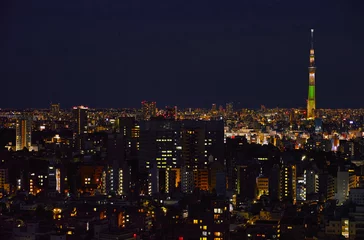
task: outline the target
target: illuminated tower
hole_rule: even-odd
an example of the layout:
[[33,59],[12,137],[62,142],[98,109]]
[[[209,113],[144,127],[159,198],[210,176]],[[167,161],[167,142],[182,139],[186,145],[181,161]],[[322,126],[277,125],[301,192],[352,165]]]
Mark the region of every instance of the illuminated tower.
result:
[[315,117],[316,102],[315,91],[315,73],[316,69],[315,64],[315,58],[314,54],[313,39],[314,29],[311,29],[311,43],[310,56],[309,75],[309,87],[308,91],[307,110],[307,119],[314,119]]
[[16,151],[22,150],[25,148],[27,148],[29,150],[31,146],[31,140],[32,122],[31,117],[27,116],[21,116],[17,118],[16,123]]

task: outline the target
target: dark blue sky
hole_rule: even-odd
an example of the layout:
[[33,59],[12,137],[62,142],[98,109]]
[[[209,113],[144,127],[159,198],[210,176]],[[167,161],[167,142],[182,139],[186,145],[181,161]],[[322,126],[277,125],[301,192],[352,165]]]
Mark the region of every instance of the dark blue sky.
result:
[[315,28],[315,41],[317,72],[317,108],[364,107],[364,4],[361,0],[301,1],[284,0],[214,1],[196,0],[192,1],[84,0],[65,0],[61,1],[39,0],[2,0],[0,4],[0,107],[47,107],[50,102],[60,102],[62,107],[83,104],[93,107],[139,107],[141,100],[155,100],[158,106],[169,104],[184,107],[210,107],[211,103],[224,104],[229,101],[240,102],[240,107],[259,107],[262,103],[268,107],[305,107],[307,95],[308,75],[308,61],[310,28]]

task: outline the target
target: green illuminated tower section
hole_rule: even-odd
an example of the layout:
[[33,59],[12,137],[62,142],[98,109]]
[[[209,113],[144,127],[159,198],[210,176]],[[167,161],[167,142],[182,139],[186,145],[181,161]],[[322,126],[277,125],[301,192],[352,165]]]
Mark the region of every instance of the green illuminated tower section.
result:
[[311,29],[311,43],[310,56],[309,75],[309,87],[308,91],[307,110],[307,119],[314,119],[315,117],[316,102],[315,91],[315,74],[316,70],[315,63],[315,59],[313,43],[313,39],[314,29]]

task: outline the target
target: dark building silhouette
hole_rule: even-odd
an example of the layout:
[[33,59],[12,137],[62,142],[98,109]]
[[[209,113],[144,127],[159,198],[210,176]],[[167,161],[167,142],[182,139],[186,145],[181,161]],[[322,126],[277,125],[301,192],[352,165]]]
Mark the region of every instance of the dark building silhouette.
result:
[[83,152],[85,148],[85,143],[86,137],[88,130],[88,108],[83,106],[77,106],[79,107],[74,107],[72,111],[73,115],[73,123],[74,143],[74,147],[75,151],[79,151],[77,152],[83,153]]
[[275,164],[271,170],[269,177],[269,195],[272,201],[279,201],[281,196],[281,192],[280,185],[281,178],[280,176],[281,172],[280,168],[278,164]]

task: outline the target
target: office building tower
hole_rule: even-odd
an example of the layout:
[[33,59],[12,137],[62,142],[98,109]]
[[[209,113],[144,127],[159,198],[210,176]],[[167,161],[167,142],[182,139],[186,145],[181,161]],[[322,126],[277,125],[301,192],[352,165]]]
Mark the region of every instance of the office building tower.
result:
[[26,147],[29,151],[31,147],[31,138],[32,124],[32,120],[30,116],[21,116],[17,118],[16,123],[16,151],[22,150]]
[[152,181],[159,183],[158,192],[165,193],[169,193],[171,182],[175,182],[177,179],[171,179],[171,177],[176,174],[170,174],[172,169],[176,169],[180,168],[182,146],[181,148],[180,122],[156,119],[150,121],[142,121],[140,124],[140,139],[139,162],[139,174],[146,173],[150,174],[152,167],[156,168],[158,171],[153,171],[154,175],[158,173],[158,181]]
[[115,133],[108,135],[107,151],[108,155],[108,171],[107,175],[109,180],[109,183],[107,187],[107,192],[114,192],[119,195],[124,195],[128,193],[129,185],[129,168],[125,159],[126,148],[124,143],[122,134]]
[[161,188],[160,190],[159,175],[160,175],[159,170],[156,164],[152,164],[154,165],[151,165],[148,171],[149,171],[148,176],[148,195],[151,196],[160,192]]
[[244,148],[246,143],[247,145],[247,140],[246,138],[241,136],[236,136],[238,137],[231,138],[227,138],[226,141],[225,157],[226,161],[227,177],[228,190],[235,190],[236,188],[236,184],[237,174],[236,167],[238,160],[239,160],[243,159],[244,155]]
[[191,189],[191,186],[183,185],[191,182],[190,176],[192,176],[192,182],[196,183],[195,187],[200,187],[204,190],[208,190],[208,167],[210,162],[218,162],[223,164],[224,156],[224,141],[223,122],[205,121],[185,121],[179,122],[170,120],[155,119],[141,122],[140,131],[139,172],[149,172],[152,166],[156,165],[159,176],[159,192],[163,193],[168,190],[173,183],[178,184],[175,179],[171,179],[171,170],[183,167],[183,171],[181,170],[181,179],[184,189]]
[[315,89],[315,74],[316,70],[315,63],[315,54],[313,44],[313,39],[314,29],[311,29],[311,43],[310,56],[309,75],[309,86],[308,91],[307,110],[307,119],[314,119],[315,117],[316,104]]
[[185,127],[182,131],[182,165],[186,167],[186,170],[192,171],[194,169],[202,168],[205,166],[207,167],[208,162],[207,159],[205,161],[204,144],[204,133],[203,129],[195,127]]
[[319,192],[320,198],[323,198],[323,200],[330,200],[334,199],[335,195],[335,181],[333,176],[326,171],[322,171],[324,172],[320,172],[319,177]]
[[238,165],[237,168],[237,187],[236,192],[237,192],[241,199],[251,199],[251,200],[256,198],[257,191],[256,178],[258,177],[259,173],[259,167],[257,164],[251,163],[246,164],[248,165]]
[[194,176],[192,171],[188,170],[187,169],[185,166],[182,166],[181,169],[181,191],[184,193],[192,193],[195,187],[194,182]]
[[85,135],[87,134],[88,128],[88,108],[84,106],[73,107],[73,117],[74,125],[73,129],[74,135],[74,146],[77,151],[83,152],[85,143]]
[[342,204],[349,198],[349,194],[350,190],[351,189],[356,187],[355,180],[355,175],[352,174],[347,171],[342,171],[339,167],[337,174],[337,191],[336,198],[338,202],[338,204]]
[[306,188],[306,199],[310,199],[307,196],[318,193],[319,191],[319,174],[314,170],[304,170],[304,181]]
[[[183,191],[191,188],[191,186],[187,186],[190,182],[192,176],[195,189],[198,188],[201,190],[213,190],[209,189],[209,175],[205,174],[210,164],[217,163],[224,164],[224,144],[223,121],[189,121],[187,120],[182,122],[181,133],[181,139],[182,157],[181,166],[183,166],[183,171],[182,175],[184,183]],[[210,176],[215,180],[216,176]],[[207,179],[207,187],[206,185],[206,181]]]
[[182,165],[186,166],[187,169],[207,168],[209,163],[216,161],[222,164],[224,163],[224,125],[223,121],[186,121],[188,120],[182,122]]
[[53,104],[53,102],[50,107],[50,111],[51,115],[54,119],[58,119],[59,118],[60,110],[60,104],[58,103]]
[[163,120],[154,120],[150,121],[144,121],[140,123],[140,150],[139,154],[140,158],[140,170],[142,172],[151,167],[152,163],[155,162],[157,167],[166,169],[179,168],[180,166],[181,151],[180,134],[180,125],[178,122]]
[[138,167],[138,162],[139,142],[140,128],[139,124],[134,117],[122,117],[117,119],[117,123],[118,129],[115,130],[123,136],[123,141],[125,160],[130,169],[130,179],[133,186],[130,187],[135,188],[135,183],[138,182],[139,177],[138,172],[139,172]]
[[157,113],[156,102],[142,101],[142,119],[145,120],[149,120],[153,117],[155,117]]
[[83,106],[79,106],[73,108],[74,126],[74,132],[79,135],[86,134],[87,132],[87,128],[88,118],[87,113],[88,115],[88,107]]
[[294,201],[295,202],[297,198],[297,193],[296,195],[297,188],[296,183],[297,185],[296,170],[296,165],[292,164],[284,163],[281,168],[281,179],[280,183],[281,195],[281,200],[285,199]]

